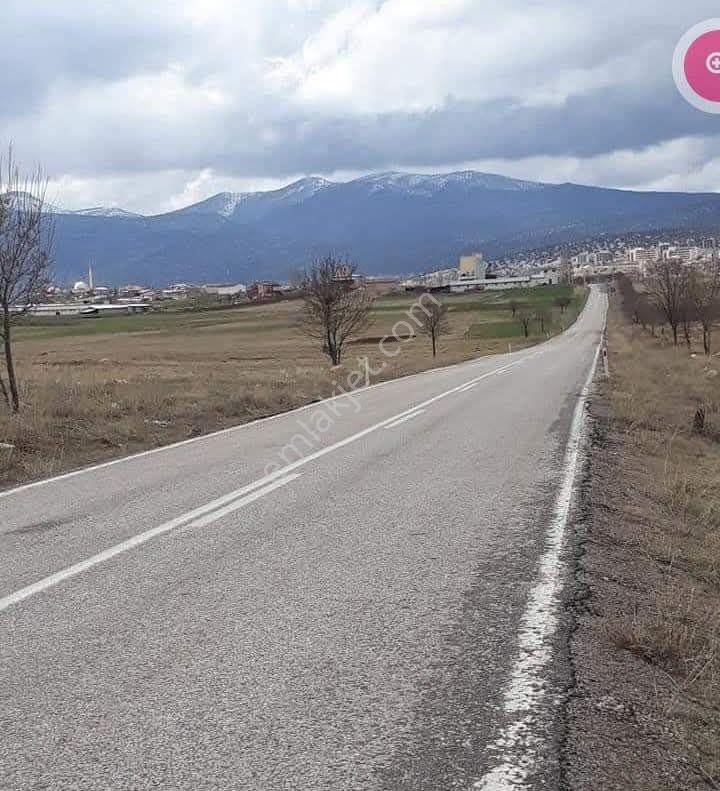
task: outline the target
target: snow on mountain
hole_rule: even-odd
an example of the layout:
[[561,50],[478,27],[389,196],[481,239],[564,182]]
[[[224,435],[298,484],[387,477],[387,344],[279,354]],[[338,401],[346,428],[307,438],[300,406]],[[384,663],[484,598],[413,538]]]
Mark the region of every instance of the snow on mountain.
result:
[[114,218],[112,217],[127,218],[137,218],[143,216],[117,207],[94,207],[85,209],[66,212],[65,213],[82,216],[101,217]]
[[312,197],[319,192],[329,187],[334,186],[334,183],[319,177],[308,177],[295,182],[279,190],[269,193],[264,193],[267,195],[274,195],[278,197],[289,198],[299,201]]
[[333,185],[333,183],[317,177],[308,177],[292,183],[280,189],[261,192],[247,192],[243,193],[229,192],[219,193],[200,202],[179,210],[174,214],[214,214],[227,218],[248,219],[255,219],[263,212],[286,205],[297,205],[311,198],[319,192]]
[[175,214],[190,214],[219,215],[224,217],[228,217],[232,216],[239,205],[245,202],[253,196],[253,193],[222,192],[196,203],[185,207],[172,213]]
[[[284,206],[299,205],[327,189],[341,187],[346,185],[317,177],[306,177],[277,190],[258,192],[222,192],[196,203],[170,213],[174,215],[215,215],[227,218],[249,219],[254,220],[267,211]],[[471,171],[462,171],[448,174],[426,175],[397,172],[386,172],[361,177],[348,183],[368,186],[371,194],[387,190],[413,196],[432,197],[441,191],[454,186],[461,186],[467,189],[480,189],[514,191],[527,191],[543,189],[549,185],[540,183],[518,180],[494,174],[488,174]],[[94,207],[78,210],[68,210],[46,203],[44,209],[50,213],[92,217],[136,219],[145,216],[117,207]]]
[[[539,190],[545,188],[545,184],[513,179],[498,175],[471,171],[435,175],[426,175],[396,172],[388,172],[364,176],[347,183],[334,182],[318,177],[306,177],[279,189],[261,192],[222,192],[171,213],[175,215],[213,215],[240,221],[254,221],[270,211],[287,206],[297,206],[325,191],[354,185],[369,187],[370,194],[385,191],[413,196],[432,197],[444,190],[457,185],[465,189],[479,189],[513,191]],[[100,210],[87,210],[88,213]]]
[[270,192],[218,194],[190,207],[166,214],[120,220],[99,215],[90,223],[88,216],[56,213],[56,272],[70,280],[78,261],[95,259],[109,282],[143,281],[155,283],[279,278],[330,250],[351,256],[368,274],[442,269],[452,265],[460,253],[480,249],[490,257],[540,245],[559,244],[591,236],[670,228],[709,229],[720,226],[720,195],[632,192],[566,184],[550,185],[517,180],[497,175],[467,171],[434,175],[381,173],[341,184],[310,177]]
[[440,191],[452,186],[460,186],[470,189],[481,189],[511,191],[522,191],[542,189],[547,185],[541,183],[518,180],[495,174],[489,174],[472,171],[461,171],[447,174],[427,175],[392,172],[374,174],[357,179],[355,183],[370,185],[372,192],[391,190],[418,196],[432,197]]

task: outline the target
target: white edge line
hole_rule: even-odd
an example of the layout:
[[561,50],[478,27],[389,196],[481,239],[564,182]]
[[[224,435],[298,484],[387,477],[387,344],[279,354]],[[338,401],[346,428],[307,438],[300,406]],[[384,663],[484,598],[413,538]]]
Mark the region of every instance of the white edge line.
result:
[[252,485],[238,490],[154,528],[134,536],[107,549],[85,560],[57,572],[0,599],[0,612],[28,598],[92,568],[153,539],[181,527],[190,528],[204,527],[266,495],[272,491],[288,484],[300,477],[300,474],[291,474],[259,489]]
[[[498,757],[498,764],[471,787],[476,791],[517,791],[528,787],[527,780],[538,752],[538,735],[533,733],[533,718],[547,690],[541,675],[552,658],[550,640],[557,628],[560,590],[562,586],[562,570],[561,557],[574,494],[579,458],[584,435],[585,411],[596,372],[604,335],[603,330],[589,372],[574,409],[563,465],[563,477],[556,497],[553,515],[546,537],[546,547],[540,560],[539,572],[521,619],[517,644],[518,651],[510,681],[503,693],[504,712],[517,714],[512,722],[503,727],[499,737],[486,749]],[[606,303],[604,325],[607,320],[607,307]]]
[[[289,410],[223,429],[125,456],[100,463],[83,467],[51,477],[27,483],[10,489],[0,490],[0,499],[38,487],[72,478],[98,470],[104,469],[141,458],[218,437],[312,409],[336,400],[349,397],[347,392]],[[433,368],[405,376],[387,380],[353,391],[352,396],[378,388],[421,377],[444,372],[462,367],[471,367],[495,358],[523,355],[528,349],[522,349],[516,352],[493,355],[488,355],[438,368]],[[576,318],[575,322],[562,333],[553,337],[533,348],[544,347],[563,337],[580,319],[586,311],[590,302],[589,296],[582,310]],[[522,356],[522,360],[531,358],[534,354]]]

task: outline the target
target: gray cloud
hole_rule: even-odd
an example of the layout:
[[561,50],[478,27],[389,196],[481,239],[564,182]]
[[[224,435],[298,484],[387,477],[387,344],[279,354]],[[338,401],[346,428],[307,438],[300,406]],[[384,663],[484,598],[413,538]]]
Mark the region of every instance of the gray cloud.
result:
[[[13,140],[24,162],[44,161],[64,204],[117,203],[139,210],[161,209],[223,189],[277,183],[307,173],[361,172],[389,168],[446,169],[460,163],[489,163],[500,171],[533,178],[564,177],[625,186],[709,189],[716,183],[713,165],[720,120],[691,108],[679,96],[670,77],[670,61],[676,41],[688,26],[715,15],[715,2],[693,0],[661,10],[649,0],[577,3],[573,0],[447,0],[442,4],[400,0],[183,0],[171,5],[125,0],[89,4],[73,0],[51,6],[43,0],[10,0],[5,7],[4,47],[0,50],[0,139]],[[634,167],[624,153],[635,152]]]

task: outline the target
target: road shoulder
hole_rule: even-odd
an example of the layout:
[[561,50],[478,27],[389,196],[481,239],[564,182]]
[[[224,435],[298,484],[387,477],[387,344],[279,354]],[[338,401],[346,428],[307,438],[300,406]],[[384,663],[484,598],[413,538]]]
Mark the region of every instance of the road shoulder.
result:
[[697,453],[720,454],[716,438],[691,435],[693,401],[683,384],[690,358],[629,326],[617,309],[611,313],[610,348],[615,367],[611,383],[600,384],[591,408],[591,439],[583,490],[583,513],[576,531],[575,629],[569,648],[574,680],[568,703],[564,752],[564,787],[576,791],[708,789],[720,787],[720,659],[718,655],[720,592],[717,511],[709,510],[703,487],[709,483],[706,472],[697,462]]

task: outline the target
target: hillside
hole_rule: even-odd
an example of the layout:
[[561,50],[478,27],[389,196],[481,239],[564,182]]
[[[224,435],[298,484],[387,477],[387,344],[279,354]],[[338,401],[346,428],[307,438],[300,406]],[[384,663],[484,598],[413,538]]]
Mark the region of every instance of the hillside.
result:
[[222,193],[172,213],[150,216],[99,207],[77,212],[56,211],[56,273],[60,281],[71,281],[82,273],[91,259],[102,282],[140,281],[160,284],[170,281],[250,280],[262,277],[282,278],[314,256],[330,250],[351,256],[366,273],[402,273],[436,269],[451,262],[462,252],[480,247],[489,256],[601,234],[665,228],[713,228],[720,224],[720,194],[634,192],[568,184],[554,185],[510,179],[501,176],[469,171],[442,175],[376,174],[342,184],[309,177],[276,191],[252,193]]

